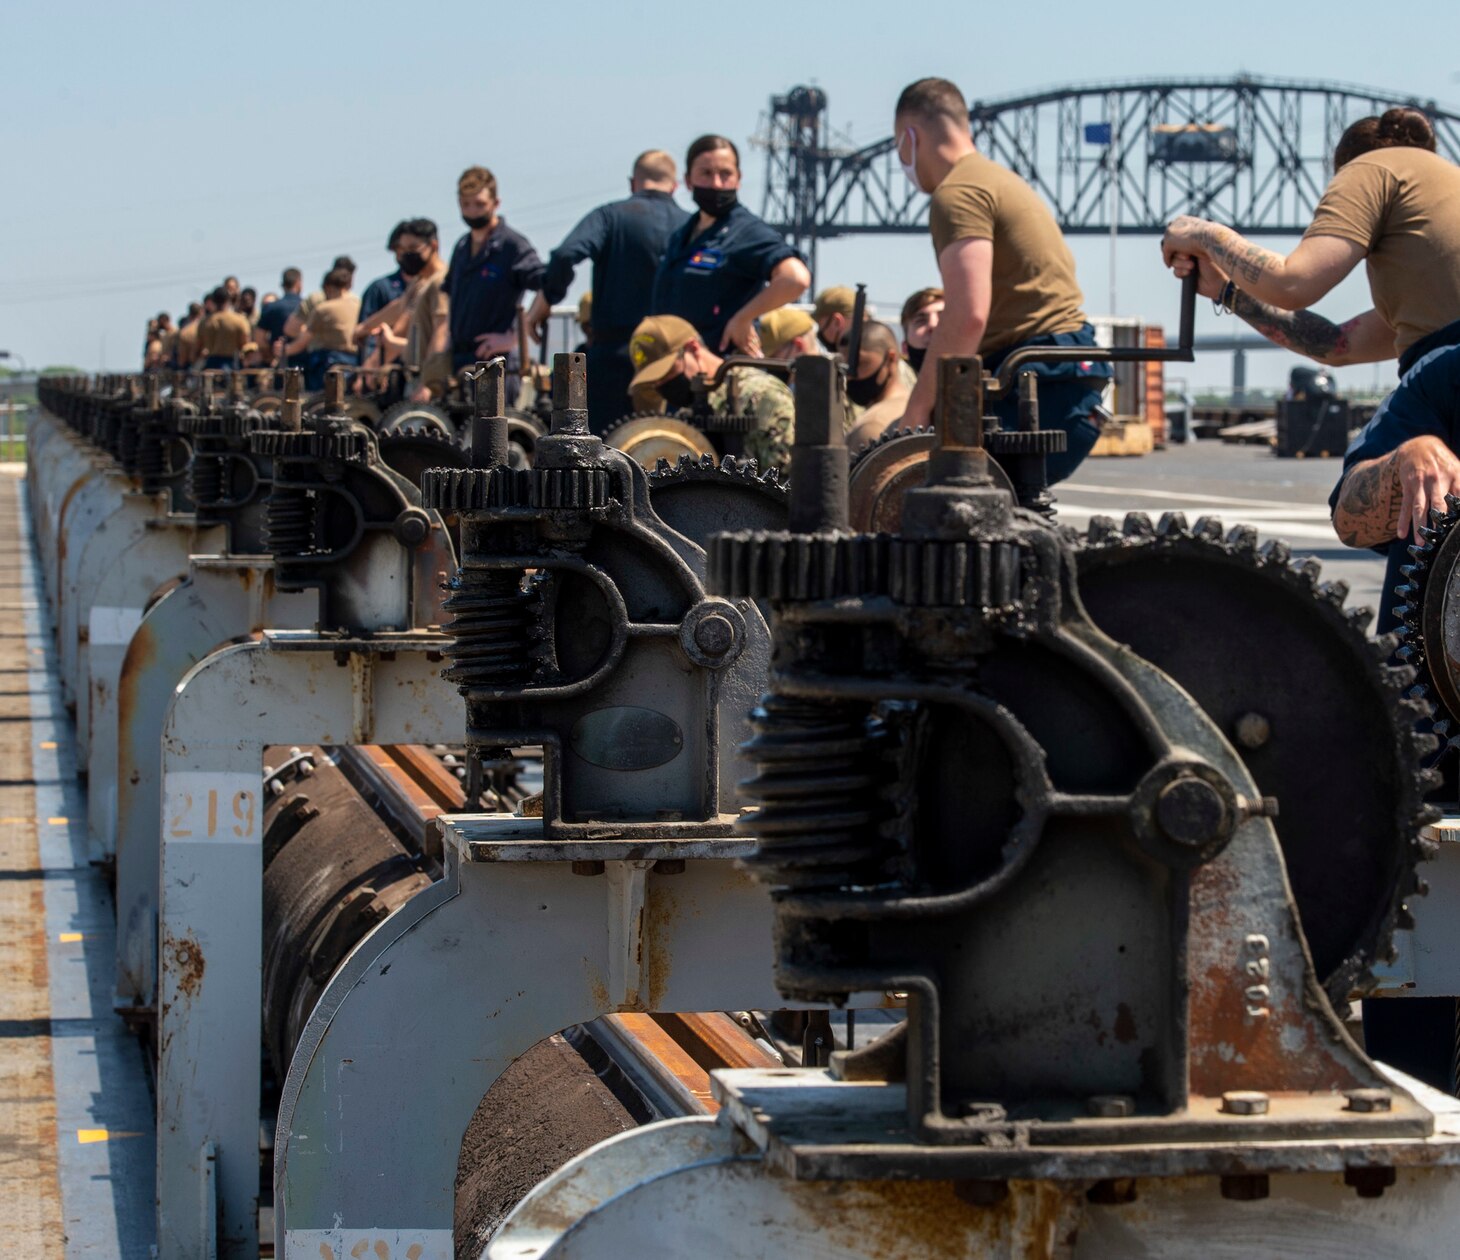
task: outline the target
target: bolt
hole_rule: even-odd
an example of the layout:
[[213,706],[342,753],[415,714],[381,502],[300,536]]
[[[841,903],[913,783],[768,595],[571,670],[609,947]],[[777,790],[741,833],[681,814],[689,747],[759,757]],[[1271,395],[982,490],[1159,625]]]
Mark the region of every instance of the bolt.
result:
[[1196,848],[1206,845],[1220,836],[1227,822],[1227,810],[1221,796],[1213,786],[1201,778],[1183,777],[1170,782],[1161,790],[1156,803],[1156,820],[1164,834],[1176,843]]
[[1266,1115],[1269,1111],[1270,1101],[1268,1094],[1258,1091],[1227,1091],[1222,1096],[1222,1110],[1229,1114],[1248,1116]]
[[1220,1177],[1220,1191],[1223,1198],[1236,1201],[1254,1201],[1266,1199],[1270,1194],[1269,1177],[1264,1174],[1228,1174]]
[[1344,1092],[1347,1102],[1345,1109],[1354,1112],[1365,1113],[1388,1112],[1392,1107],[1392,1095],[1390,1090],[1383,1088],[1361,1088]]
[[1092,1117],[1107,1118],[1122,1118],[1134,1115],[1135,1103],[1133,1098],[1128,1095],[1094,1095],[1087,1100],[1087,1111]]
[[1271,728],[1269,720],[1263,715],[1255,712],[1249,712],[1240,716],[1235,722],[1235,735],[1238,743],[1248,749],[1255,750],[1265,745],[1271,737]]
[[695,643],[706,655],[719,657],[728,652],[733,645],[735,637],[734,628],[727,618],[718,614],[713,614],[703,618],[695,627],[694,636]]

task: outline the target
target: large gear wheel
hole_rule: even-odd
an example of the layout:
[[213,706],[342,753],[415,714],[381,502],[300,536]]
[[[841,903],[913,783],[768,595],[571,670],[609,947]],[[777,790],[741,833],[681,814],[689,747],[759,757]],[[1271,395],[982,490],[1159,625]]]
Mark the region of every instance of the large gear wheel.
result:
[[[908,490],[924,483],[928,456],[936,444],[936,435],[931,428],[893,429],[853,453],[849,476],[849,518],[852,529],[872,533],[897,533],[900,527],[903,498]],[[989,469],[996,485],[1014,495],[1014,486],[996,460],[990,458]]]
[[1415,868],[1433,847],[1419,833],[1438,813],[1423,802],[1438,777],[1421,767],[1435,740],[1416,729],[1429,707],[1411,694],[1415,671],[1391,664],[1396,637],[1368,638],[1369,609],[1344,610],[1345,582],[1321,583],[1317,560],[1293,560],[1288,544],[1275,540],[1258,547],[1255,529],[1240,524],[1224,534],[1220,520],[1204,516],[1190,529],[1181,513],[1166,514],[1154,528],[1145,513],[1130,513],[1122,526],[1106,516],[1094,518],[1077,553],[1080,597],[1097,626],[1183,686],[1231,740],[1265,796],[1275,797],[1280,811],[1275,824],[1315,969],[1337,1010],[1370,985],[1372,965],[1391,956],[1393,931],[1413,925],[1405,901],[1425,890]]
[[704,432],[684,419],[664,414],[635,413],[620,421],[603,434],[604,443],[623,451],[647,470],[655,468],[661,459],[676,463],[682,455],[699,459],[705,456],[715,457],[715,449]]
[[754,460],[739,460],[729,456],[717,462],[711,454],[695,459],[686,453],[675,464],[661,458],[649,475],[650,501],[656,515],[671,528],[708,550],[710,538],[719,533],[785,529],[788,509],[788,490],[774,468],[761,475]]
[[1405,580],[1392,593],[1398,604],[1393,610],[1403,626],[1399,632],[1402,644],[1395,656],[1416,670],[1416,695],[1437,705],[1435,732],[1450,748],[1460,744],[1456,729],[1460,724],[1460,635],[1446,632],[1447,621],[1454,625],[1460,603],[1460,592],[1453,594],[1452,578],[1460,559],[1460,498],[1449,494],[1446,513],[1430,510],[1427,526],[1420,528],[1418,541],[1407,546],[1412,561],[1401,570]]
[[376,429],[381,436],[410,433],[428,432],[449,439],[455,439],[455,429],[446,411],[436,405],[403,400],[392,405],[381,414]]
[[422,473],[431,468],[452,468],[463,469],[470,466],[470,456],[450,438],[430,430],[413,431],[381,433],[378,439],[379,452],[383,462],[413,485],[419,485]]

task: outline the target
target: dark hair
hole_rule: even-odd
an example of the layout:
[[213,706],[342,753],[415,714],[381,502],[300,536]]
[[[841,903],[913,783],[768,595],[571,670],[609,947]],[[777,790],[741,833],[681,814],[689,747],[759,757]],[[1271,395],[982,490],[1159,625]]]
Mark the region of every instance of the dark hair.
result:
[[740,167],[740,159],[737,147],[729,138],[714,134],[707,134],[699,137],[690,145],[686,155],[685,169],[687,177],[697,158],[703,154],[723,150],[731,151],[738,171]]
[[192,319],[201,314],[202,308],[201,303],[197,302],[189,302],[187,310],[187,318]]
[[252,286],[246,286],[240,290],[240,296],[257,296],[257,290]]
[[1349,125],[1334,148],[1333,163],[1335,172],[1357,157],[1377,149],[1397,147],[1415,147],[1431,152],[1437,151],[1435,133],[1429,118],[1421,110],[1411,107],[1397,107],[1387,111],[1381,116],[1366,116]]
[[227,305],[232,301],[231,297],[224,288],[220,285],[208,295],[208,300],[212,301],[216,307],[221,307]]
[[946,118],[964,127],[969,125],[967,102],[958,87],[946,79],[931,77],[916,81],[904,89],[898,99],[893,118],[909,115],[924,120],[931,120],[938,117]]
[[914,292],[904,303],[901,311],[900,324],[905,331],[915,316],[922,310],[936,301],[943,301],[945,297],[944,290],[938,287],[926,287]]
[[420,217],[404,221],[399,226],[398,235],[410,235],[426,241],[434,241],[438,239],[438,231],[436,223],[428,218]]
[[281,285],[286,291],[300,285],[302,281],[302,272],[297,268],[291,267],[284,270],[281,276]]
[[342,267],[335,267],[323,277],[323,288],[337,288],[343,290],[349,289],[353,276],[353,272]]
[[356,264],[348,255],[343,255],[335,258],[332,264],[331,271],[345,270],[352,278],[356,268]]
[[393,251],[397,246],[400,238],[406,228],[405,220],[396,224],[390,233],[387,244],[387,249]]

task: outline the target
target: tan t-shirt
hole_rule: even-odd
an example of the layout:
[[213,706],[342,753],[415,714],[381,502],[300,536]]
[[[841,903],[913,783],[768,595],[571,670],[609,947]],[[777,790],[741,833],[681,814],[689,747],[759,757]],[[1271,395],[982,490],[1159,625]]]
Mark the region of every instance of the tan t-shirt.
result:
[[408,364],[420,373],[421,383],[431,388],[434,397],[442,397],[451,371],[451,359],[449,351],[432,356],[430,347],[434,332],[449,319],[449,297],[441,290],[446,273],[444,269],[440,274],[424,282],[412,306],[406,357]]
[[1394,331],[1397,355],[1423,337],[1460,318],[1460,167],[1428,151],[1408,147],[1378,150],[1354,158],[1336,174],[1322,197],[1304,237],[1331,236],[1354,242],[1367,251],[1367,268],[1375,308]]
[[340,350],[349,351],[355,349],[352,334],[358,319],[361,298],[351,292],[336,298],[326,299],[316,303],[308,319],[308,327],[311,335],[310,350]]
[[199,346],[203,356],[238,356],[251,337],[252,330],[247,317],[231,309],[225,309],[208,316],[202,323],[199,336]]
[[986,239],[993,242],[991,305],[979,353],[987,355],[1035,337],[1076,331],[1084,324],[1083,297],[1076,280],[1074,259],[1049,208],[1029,184],[1011,171],[977,152],[962,158],[932,194],[929,223],[936,257],[949,245],[962,239]]

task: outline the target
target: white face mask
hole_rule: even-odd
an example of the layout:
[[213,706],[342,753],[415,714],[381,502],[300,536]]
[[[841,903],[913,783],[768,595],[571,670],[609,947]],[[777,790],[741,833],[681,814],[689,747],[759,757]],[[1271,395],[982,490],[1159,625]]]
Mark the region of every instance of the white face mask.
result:
[[916,169],[917,143],[917,135],[909,128],[905,128],[904,136],[909,137],[911,142],[909,159],[904,161],[901,156],[901,145],[899,141],[898,156],[904,174],[908,181],[920,192],[924,191],[918,179]]

